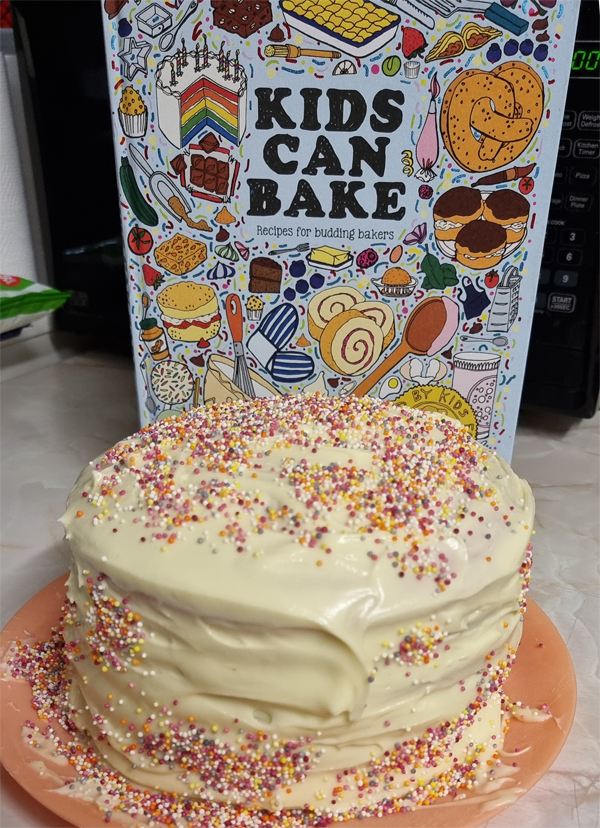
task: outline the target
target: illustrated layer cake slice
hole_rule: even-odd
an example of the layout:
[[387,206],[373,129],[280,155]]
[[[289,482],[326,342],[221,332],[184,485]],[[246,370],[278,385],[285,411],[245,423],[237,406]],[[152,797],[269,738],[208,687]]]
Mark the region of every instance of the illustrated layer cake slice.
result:
[[165,57],[157,66],[156,75],[158,124],[165,137],[177,148],[185,147],[195,136],[206,128],[210,128],[232,143],[239,145],[245,132],[247,76],[237,57],[232,57],[221,50],[218,54],[207,51],[206,42],[203,50],[198,41],[196,51],[186,52],[185,47],[174,55]]
[[281,288],[282,274],[283,273],[282,266],[277,262],[267,257],[257,257],[251,260],[249,270],[250,279],[249,282],[249,290],[253,293],[279,293]]
[[[71,719],[91,736],[101,757],[143,790],[172,791],[188,803],[203,802],[213,821],[201,824],[324,826],[337,819],[404,811],[468,789],[493,789],[506,727],[504,686],[520,639],[530,564],[529,544],[534,510],[531,492],[505,462],[471,438],[456,421],[369,398],[327,398],[317,394],[228,403],[157,422],[119,444],[85,468],[72,491],[63,520],[72,555],[65,622]],[[226,819],[219,802],[233,808]]]

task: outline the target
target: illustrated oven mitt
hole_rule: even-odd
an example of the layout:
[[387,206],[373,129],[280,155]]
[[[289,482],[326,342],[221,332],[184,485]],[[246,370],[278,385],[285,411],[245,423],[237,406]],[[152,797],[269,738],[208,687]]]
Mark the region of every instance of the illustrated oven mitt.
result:
[[282,352],[296,332],[299,322],[299,317],[297,309],[289,303],[284,303],[271,310],[262,320],[257,331],[250,336],[247,342],[247,349],[270,374],[274,380],[285,383],[299,382],[308,378],[314,371],[314,361],[310,356],[302,353],[288,352]]

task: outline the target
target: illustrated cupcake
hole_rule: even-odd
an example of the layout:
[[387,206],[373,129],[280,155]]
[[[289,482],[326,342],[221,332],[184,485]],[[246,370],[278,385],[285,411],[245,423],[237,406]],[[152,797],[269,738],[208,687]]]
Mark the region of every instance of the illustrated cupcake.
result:
[[124,87],[118,110],[119,119],[125,136],[132,138],[144,137],[147,128],[148,118],[148,111],[146,106],[143,101],[141,96],[132,86]]
[[408,272],[398,267],[393,267],[387,269],[380,280],[373,279],[372,281],[383,295],[392,296],[408,296],[413,292],[417,284],[417,280],[411,277]]
[[246,307],[247,317],[249,321],[259,321],[263,315],[264,303],[258,296],[251,296],[246,303]]

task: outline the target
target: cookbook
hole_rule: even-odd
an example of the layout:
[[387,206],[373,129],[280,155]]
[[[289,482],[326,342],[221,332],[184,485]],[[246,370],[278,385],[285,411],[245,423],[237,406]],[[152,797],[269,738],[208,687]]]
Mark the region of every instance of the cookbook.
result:
[[104,0],[105,38],[141,425],[205,404],[314,391],[330,396],[365,395],[444,414],[460,421],[474,437],[510,461],[515,432],[579,6],[579,0],[309,0],[139,0]]

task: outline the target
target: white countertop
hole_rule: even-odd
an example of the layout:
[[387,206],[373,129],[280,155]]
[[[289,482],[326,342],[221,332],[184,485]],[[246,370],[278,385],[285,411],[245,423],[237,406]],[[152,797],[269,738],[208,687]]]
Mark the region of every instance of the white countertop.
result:
[[[508,810],[487,822],[485,828],[598,828],[600,823],[599,756],[598,752],[600,685],[597,668],[600,636],[599,591],[599,414],[590,421],[530,413],[522,415],[516,441],[512,467],[532,485],[537,507],[531,594],[557,627],[568,646],[576,670],[578,685],[578,707],[573,728],[565,747],[550,771],[532,790]],[[68,568],[68,556],[58,518],[78,473],[89,460],[138,428],[132,365],[129,360],[93,353],[74,357],[29,374],[2,382],[1,407],[2,444],[1,493],[2,550],[1,621],[3,627],[23,604]],[[0,821],[1,828],[65,828],[66,823],[32,800],[3,770]]]

